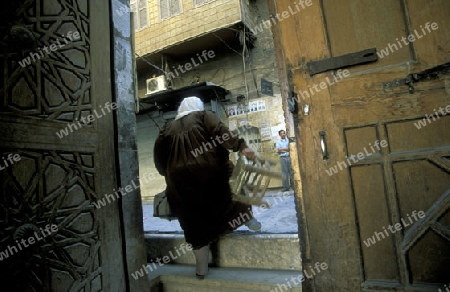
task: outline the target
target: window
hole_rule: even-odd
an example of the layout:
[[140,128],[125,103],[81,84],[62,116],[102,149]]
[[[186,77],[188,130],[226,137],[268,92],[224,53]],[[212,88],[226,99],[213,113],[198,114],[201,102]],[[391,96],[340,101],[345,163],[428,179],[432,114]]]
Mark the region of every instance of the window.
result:
[[131,12],[134,12],[134,20],[135,30],[140,30],[148,26],[148,19],[147,0],[130,0],[130,8]]
[[204,4],[213,0],[194,0],[194,5],[197,6]]
[[164,20],[181,13],[181,9],[180,0],[159,0],[160,18],[160,20]]

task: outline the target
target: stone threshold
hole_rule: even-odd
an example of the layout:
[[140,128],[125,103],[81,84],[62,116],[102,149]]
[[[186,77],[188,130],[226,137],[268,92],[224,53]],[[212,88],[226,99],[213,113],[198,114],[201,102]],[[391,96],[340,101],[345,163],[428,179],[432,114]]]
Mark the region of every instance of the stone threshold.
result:
[[[226,267],[258,269],[295,270],[302,270],[299,238],[297,234],[247,234],[245,235],[232,233],[221,238],[217,243],[211,244],[210,263],[218,267]],[[186,264],[190,265],[195,263],[195,259],[193,253],[186,246],[183,234],[147,234],[144,235],[146,245],[148,262],[159,262],[166,257],[166,263],[181,264]]]
[[204,280],[198,280],[195,276],[195,267],[192,265],[173,265],[167,264],[149,273],[148,278],[154,283],[159,283],[159,287],[166,291],[197,291],[201,292],[206,291],[265,291],[292,291],[297,292],[302,291],[301,284],[298,280],[302,274],[300,271],[290,271],[261,269],[229,268],[211,268]]

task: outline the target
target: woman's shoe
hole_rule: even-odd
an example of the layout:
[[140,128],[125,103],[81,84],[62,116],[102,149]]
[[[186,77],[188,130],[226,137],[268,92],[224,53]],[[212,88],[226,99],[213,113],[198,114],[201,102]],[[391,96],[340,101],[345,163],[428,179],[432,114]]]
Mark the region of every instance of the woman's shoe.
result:
[[205,277],[205,275],[199,275],[197,272],[196,274],[196,278],[200,280],[203,280]]
[[254,231],[258,231],[260,230],[262,226],[260,222],[259,222],[254,218],[252,218],[252,219],[245,223],[245,224],[249,229]]
[[208,272],[209,252],[209,245],[206,245],[199,249],[195,250],[193,250],[196,261],[196,275],[197,279],[202,280],[206,277],[205,276]]
[[[204,275],[198,274],[196,271],[196,278],[200,280],[203,280],[204,279],[206,275]],[[207,274],[209,271],[209,266],[207,269]]]

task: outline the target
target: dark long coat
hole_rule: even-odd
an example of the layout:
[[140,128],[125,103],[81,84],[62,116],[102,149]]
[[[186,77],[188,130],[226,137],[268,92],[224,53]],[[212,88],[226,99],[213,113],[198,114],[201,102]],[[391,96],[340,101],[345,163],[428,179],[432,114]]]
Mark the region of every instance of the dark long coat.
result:
[[168,200],[172,210],[178,216],[181,227],[184,231],[186,242],[192,244],[195,250],[216,240],[222,235],[231,232],[252,218],[251,206],[232,201],[229,180],[233,166],[229,158],[229,150],[240,151],[247,147],[245,141],[239,138],[235,132],[231,132],[220,120],[216,114],[210,111],[197,111],[168,123],[161,129],[154,148],[154,161],[158,172],[166,178]]

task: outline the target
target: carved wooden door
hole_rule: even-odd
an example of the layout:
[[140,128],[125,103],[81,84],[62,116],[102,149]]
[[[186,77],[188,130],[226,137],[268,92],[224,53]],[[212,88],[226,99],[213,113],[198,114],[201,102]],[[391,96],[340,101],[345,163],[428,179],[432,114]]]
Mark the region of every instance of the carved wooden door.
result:
[[110,204],[97,210],[92,203],[106,194],[112,194],[115,186],[113,118],[111,87],[109,1],[69,0],[36,0],[32,1],[8,1],[2,6],[1,33],[1,48],[0,151],[1,163],[0,181],[0,275],[2,291],[125,291],[125,286],[119,211],[116,204]]
[[[300,200],[301,211],[299,223],[304,270],[318,262],[328,263],[327,270],[304,282],[303,289],[309,291],[437,291],[450,283],[450,97],[448,75],[430,75],[430,79],[414,84],[412,88],[404,84],[397,86],[394,80],[404,79],[407,75],[450,62],[450,2],[443,0],[370,1],[366,0],[313,0],[309,6],[297,4],[298,10],[291,1],[277,0],[277,13],[286,12],[283,20],[272,27],[275,37],[279,60],[286,68],[282,82],[298,95],[299,107],[295,123],[303,186],[303,194]],[[307,63],[373,48],[377,49],[378,61],[345,68],[349,71],[333,70],[311,75]]]

